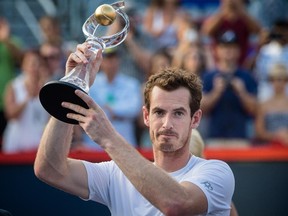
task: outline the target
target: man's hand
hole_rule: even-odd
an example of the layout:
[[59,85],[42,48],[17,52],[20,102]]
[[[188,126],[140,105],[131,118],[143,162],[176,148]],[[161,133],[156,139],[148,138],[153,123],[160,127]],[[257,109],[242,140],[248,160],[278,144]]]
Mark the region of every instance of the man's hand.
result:
[[231,81],[231,86],[232,84],[233,88],[238,94],[239,95],[246,92],[246,90],[245,83],[239,78],[233,78]]
[[86,42],[83,43],[78,45],[77,46],[77,50],[69,55],[68,59],[66,63],[66,75],[73,69],[78,65],[83,64],[88,64],[88,59],[90,59],[91,63],[90,61],[91,66],[89,69],[90,77],[90,81],[89,85],[90,87],[93,83],[96,77],[96,75],[99,70],[100,66],[102,62],[102,50],[98,50],[98,51],[95,58],[93,58],[90,56],[94,53],[90,50],[88,50],[92,47]]
[[227,84],[225,79],[221,76],[216,76],[213,81],[213,90],[216,94],[217,92],[217,95],[222,95],[222,94],[226,88],[226,86]]
[[76,112],[77,113],[68,113],[67,116],[68,118],[73,119],[79,122],[79,124],[84,130],[91,139],[100,145],[105,149],[105,141],[111,140],[111,138],[116,132],[111,123],[104,112],[100,107],[100,106],[95,103],[91,97],[79,90],[76,90],[75,93],[78,96],[87,104],[89,108],[87,109],[75,104],[64,102],[62,104],[63,107],[67,108]]

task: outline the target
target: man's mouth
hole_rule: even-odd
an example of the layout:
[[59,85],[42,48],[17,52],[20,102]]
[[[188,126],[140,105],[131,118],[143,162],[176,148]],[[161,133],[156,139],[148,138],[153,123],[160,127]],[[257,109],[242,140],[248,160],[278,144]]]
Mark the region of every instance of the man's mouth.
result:
[[177,134],[175,132],[169,131],[162,131],[158,133],[158,136],[173,137],[177,137]]

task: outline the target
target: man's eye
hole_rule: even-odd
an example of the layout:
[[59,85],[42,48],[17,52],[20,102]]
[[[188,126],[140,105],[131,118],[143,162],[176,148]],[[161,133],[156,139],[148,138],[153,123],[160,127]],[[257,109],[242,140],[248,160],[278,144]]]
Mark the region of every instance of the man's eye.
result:
[[183,116],[184,114],[185,113],[178,111],[180,112],[175,112],[175,116]]
[[163,115],[163,111],[159,111],[161,110],[153,112],[158,116],[162,116]]

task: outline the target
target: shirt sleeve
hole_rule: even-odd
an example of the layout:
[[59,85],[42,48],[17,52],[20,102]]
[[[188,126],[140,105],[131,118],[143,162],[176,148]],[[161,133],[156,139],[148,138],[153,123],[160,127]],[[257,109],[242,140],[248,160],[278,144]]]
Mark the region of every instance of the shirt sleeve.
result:
[[111,162],[92,163],[87,161],[83,161],[83,163],[85,167],[87,172],[88,180],[89,196],[88,200],[92,200],[96,202],[98,202],[105,205],[108,205],[109,201],[109,186],[110,180],[109,173],[113,167]]
[[200,164],[199,164],[197,168],[193,172],[188,175],[186,175],[186,179],[183,181],[188,181],[198,186],[204,193],[207,199],[208,203],[208,214],[212,212],[217,213],[214,215],[229,215],[230,210],[231,206],[231,202],[235,186],[235,182],[233,173],[229,166],[225,162],[217,160],[209,160]]

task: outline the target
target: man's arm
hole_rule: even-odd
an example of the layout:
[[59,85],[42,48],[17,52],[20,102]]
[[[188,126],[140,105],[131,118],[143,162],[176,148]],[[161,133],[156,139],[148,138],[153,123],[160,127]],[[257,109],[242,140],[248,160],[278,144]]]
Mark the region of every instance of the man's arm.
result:
[[34,165],[34,170],[37,177],[43,181],[51,185],[67,192],[84,198],[88,198],[88,194],[87,175],[85,168],[81,161],[68,158],[72,136],[73,129],[73,125],[69,125],[65,123],[59,121],[52,117],[46,127],[41,140],[38,150]]
[[202,26],[201,31],[204,35],[212,36],[215,32],[221,23],[223,19],[223,17],[222,13],[217,13],[213,15],[212,15],[205,20]]
[[[72,138],[73,126],[59,121],[52,117],[48,123],[42,136],[36,157],[34,166],[34,170],[37,177],[51,185],[67,192],[83,198],[88,198],[89,194],[86,169],[85,168],[81,161],[68,158]],[[86,43],[77,46],[77,51],[70,54],[66,64],[66,74],[79,64],[88,64],[88,59],[92,53],[88,50],[91,46]],[[92,63],[91,61],[91,71],[89,71],[91,79],[89,85],[91,86],[99,69],[102,59],[102,51],[100,50],[96,53],[96,57]]]
[[241,79],[237,78],[234,78],[231,82],[231,83],[234,88],[234,89],[239,97],[243,107],[249,114],[254,115],[256,114],[257,100],[257,99],[256,95],[254,95],[247,90],[244,83]]
[[132,146],[121,140],[122,144],[118,147],[122,149],[120,151],[116,145],[107,145],[105,150],[116,163],[130,181],[140,193],[165,215],[196,215],[206,212],[208,209],[208,201],[203,191],[197,186],[189,182],[183,182],[179,184],[161,169],[154,165],[138,154]]
[[0,43],[2,43],[6,46],[13,57],[13,61],[14,59],[16,63],[20,65],[21,62],[23,57],[23,53],[21,48],[13,41],[10,30],[10,26],[8,22],[5,18],[1,17],[0,20]]
[[226,88],[227,83],[225,81],[222,76],[216,76],[213,80],[213,86],[212,90],[208,92],[203,94],[203,96],[201,104],[201,108],[204,114],[207,114],[211,112],[215,105],[219,100]]

